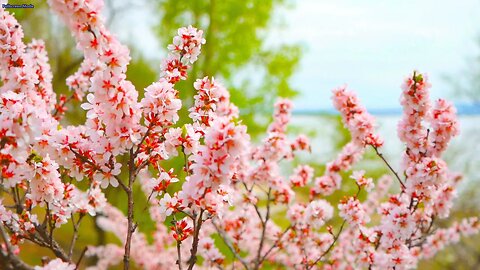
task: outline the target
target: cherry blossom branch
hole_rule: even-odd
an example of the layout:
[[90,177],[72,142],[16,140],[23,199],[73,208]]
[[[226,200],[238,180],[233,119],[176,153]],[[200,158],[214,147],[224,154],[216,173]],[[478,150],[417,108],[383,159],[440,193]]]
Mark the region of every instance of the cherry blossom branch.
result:
[[[408,248],[416,247],[420,247],[424,244],[428,237],[429,236],[435,231],[435,228],[432,232],[433,224],[434,226],[435,217],[433,216],[426,230],[422,230],[422,235],[415,239],[410,238],[406,240],[406,244],[410,247]],[[414,241],[418,241],[418,243],[413,243]]]
[[235,258],[239,260],[246,270],[248,270],[250,269],[246,260],[238,254],[232,244],[228,239],[225,232],[219,228],[219,227],[212,219],[212,223],[217,232],[223,241],[229,249],[234,256]]
[[124,270],[129,270],[131,244],[132,236],[136,228],[133,223],[134,223],[134,208],[133,189],[133,185],[135,180],[136,174],[135,175],[136,170],[134,160],[133,148],[130,149],[129,164],[129,173],[128,186],[126,189],[128,203],[127,216],[128,223],[127,228],[127,233],[125,245],[124,262]]
[[[56,257],[61,259],[66,262],[70,262],[71,261],[68,257],[67,255],[61,247],[46,230],[46,226],[45,224],[43,225],[35,225],[35,232],[31,234],[30,233],[30,237],[26,236],[23,236],[23,238],[32,242],[42,247],[48,248],[49,249],[54,253]],[[3,228],[1,225],[2,229],[3,231]],[[8,229],[12,230],[12,228]]]
[[390,170],[393,173],[400,184],[402,188],[402,190],[405,190],[406,188],[405,184],[403,183],[398,174],[389,163],[385,158],[382,153],[379,152],[377,147],[372,145],[371,145],[374,150],[375,150],[376,154],[380,157]]
[[[82,155],[78,152],[74,150],[70,145],[69,147],[70,151],[78,158],[82,160],[82,161],[91,165],[97,170],[102,173],[105,173],[98,165],[91,160],[86,157]],[[115,178],[124,191],[125,191],[128,193],[129,186],[128,188],[118,175],[114,175]]]
[[6,254],[5,255],[3,250],[0,250],[0,261],[4,264],[1,266],[5,266],[7,270],[33,270],[34,268],[21,261],[17,256]]
[[0,224],[0,233],[5,244],[7,250],[7,254],[4,254],[4,252],[2,248],[0,248],[0,258],[2,258],[1,262],[2,261],[6,263],[5,266],[9,268],[9,264],[13,267],[9,269],[29,270],[33,270],[33,267],[31,267],[22,261],[15,255],[14,255],[10,241],[8,239],[7,233],[5,232],[2,224]]
[[286,228],[275,242],[270,248],[262,257],[260,261],[261,261],[261,264],[268,256],[278,245],[282,239],[285,234],[293,227],[291,225]]
[[59,258],[66,262],[70,262],[71,261],[68,256],[58,243],[54,240],[52,235],[51,235],[47,232],[46,231],[44,226],[36,226],[35,228],[36,232],[38,232],[43,241],[44,241],[43,246],[48,248]]
[[75,270],[78,270],[81,262],[84,257],[85,254],[88,249],[88,247],[85,247],[82,251],[79,258],[76,263]]
[[[176,263],[178,265],[178,269],[181,270],[183,269],[182,263],[181,248],[181,243],[180,239],[176,239],[177,260]],[[173,228],[174,226],[175,233],[179,234],[181,233],[178,229],[177,224],[177,220],[175,215],[172,215],[173,220],[172,222]],[[193,217],[192,219],[194,219]]]
[[117,175],[116,177],[115,175],[115,178],[118,182],[119,184],[126,193],[128,191],[128,187],[124,184],[126,183],[123,183],[122,179]]
[[[284,268],[302,267],[308,270],[319,267],[336,268],[337,264],[354,263],[353,268],[400,269],[414,267],[419,260],[431,256],[446,244],[454,242],[462,235],[478,233],[480,224],[476,218],[465,220],[449,228],[435,230],[434,217],[443,218],[449,216],[457,180],[450,177],[448,167],[441,157],[451,138],[459,132],[454,106],[440,99],[432,109],[428,96],[429,83],[426,76],[415,72],[404,82],[401,102],[405,112],[396,132],[407,147],[399,175],[378,150],[384,141],[375,133],[375,121],[353,92],[341,87],[333,91],[333,102],[352,138],[334,161],[327,163],[325,175],[315,179],[310,196],[327,195],[341,188],[343,174],[362,158],[366,146],[371,145],[401,185],[402,193],[386,195],[390,183],[376,182],[379,192],[367,193],[366,204],[357,199],[362,186],[369,192],[374,184],[359,171],[351,173],[359,188],[356,196],[348,196],[337,205],[343,222],[336,234],[329,225],[325,234],[323,225],[333,217],[334,207],[325,200],[310,200],[307,204],[296,195],[297,187],[307,187],[315,172],[310,166],[298,166],[286,181],[279,161],[294,159],[296,150],[310,150],[308,139],[300,136],[293,142],[288,139],[287,129],[293,104],[281,98],[275,105],[274,120],[263,143],[255,146],[238,118],[238,108],[231,104],[229,92],[212,78],[198,79],[193,86],[198,92],[187,116],[194,122],[181,127],[175,126],[180,119],[181,101],[174,83],[186,79],[188,69],[197,59],[203,43],[202,32],[191,26],[180,29],[169,47],[169,57],[163,62],[161,79],[146,88],[144,97],[139,103],[136,88],[125,78],[130,56],[129,51],[107,29],[100,14],[103,1],[49,0],[49,4],[63,19],[73,33],[85,59],[76,73],[67,79],[67,84],[74,93],[70,99],[63,95],[56,105],[46,53],[42,42],[32,41],[29,50],[23,42],[23,29],[8,11],[0,8],[0,67],[5,84],[0,89],[0,122],[7,124],[0,132],[0,162],[2,166],[0,181],[8,197],[0,201],[1,238],[6,242],[0,250],[0,257],[7,269],[32,269],[15,256],[23,246],[17,241],[24,239],[54,252],[56,258],[35,269],[78,269],[86,251],[82,251],[76,265],[72,263],[83,213],[99,217],[97,226],[112,232],[121,240],[124,247],[111,244],[92,248],[86,255],[95,256],[109,267],[123,262],[123,270],[129,270],[131,261],[148,270],[163,264],[174,268],[172,258],[156,255],[158,245],[166,247],[165,254],[175,253],[175,247],[170,244],[169,231],[174,232],[179,270],[196,268],[198,255],[203,257],[202,268],[227,268],[225,257],[216,245],[211,230],[202,230],[208,219],[219,217],[213,225],[234,256],[232,268],[241,263],[247,270],[263,268],[265,261]],[[142,190],[148,195],[147,204],[151,204],[150,215],[157,225],[153,244],[137,228],[134,217],[135,180],[142,172]],[[184,155],[187,178],[173,195],[166,191],[170,182],[177,182],[175,171],[156,166],[157,177],[151,178],[147,167],[179,155],[180,146]],[[88,91],[87,100],[81,107],[88,111],[85,125],[59,128],[59,119],[71,98],[81,100]],[[127,215],[107,203],[102,189],[117,183],[127,194]],[[278,228],[269,215],[274,203],[287,207],[287,217],[292,227],[269,233],[270,226]],[[70,246],[64,248],[55,241],[54,230],[71,219],[73,227]],[[90,177],[91,189],[85,193],[63,177],[68,173],[77,178]],[[191,237],[190,258],[182,254],[182,241]],[[120,178],[122,164],[115,161],[128,155],[124,180]],[[175,222],[170,230],[163,227],[165,219],[173,214]],[[156,204],[149,202],[154,191],[165,196]],[[351,233],[342,235],[346,221],[354,228]],[[177,223],[174,215],[180,211],[187,216]],[[248,259],[241,257],[243,251],[248,251]],[[227,207],[226,201],[240,207]],[[267,197],[266,204],[256,205]],[[40,222],[39,213],[46,213]],[[335,265],[329,262],[335,256]],[[272,257],[273,252],[283,253]]]
[[[70,262],[70,260],[65,252],[57,242],[53,238],[53,229],[50,229],[48,233],[46,230],[47,226],[46,222],[49,215],[50,214],[46,213],[46,219],[44,220],[44,224],[40,225],[35,225],[35,232],[30,234],[31,237],[23,236],[23,238],[32,242],[38,245],[49,249],[59,258],[66,262]],[[50,221],[48,225],[51,226]],[[10,231],[13,229],[9,227]]]
[[182,265],[181,248],[181,241],[178,241],[177,239],[176,244],[177,252],[178,260],[177,258],[177,263],[179,270],[182,270]]
[[80,214],[80,215],[77,221],[78,222],[75,222],[73,214],[71,216],[73,228],[73,236],[70,245],[68,256],[71,260],[72,257],[75,244],[78,238],[78,229],[81,221],[85,214],[81,213]]
[[[64,99],[65,100],[60,100],[60,103],[55,105],[55,107],[52,113],[52,117],[55,118],[58,116],[59,118],[65,111],[65,109],[64,108],[66,104],[75,98],[75,93],[72,93],[69,97]],[[63,94],[62,97],[64,97]],[[59,114],[61,115],[58,115]]]
[[[155,125],[155,123],[154,122],[150,122],[148,127],[145,133],[142,137],[139,143],[138,144],[136,151],[134,153],[135,158],[141,150],[141,146],[150,133],[152,129]],[[155,114],[154,118],[158,115],[156,114]]]
[[254,270],[258,270],[261,264],[261,253],[264,245],[265,239],[265,235],[267,224],[270,218],[270,209],[271,197],[270,199],[271,193],[271,189],[270,187],[267,193],[267,209],[265,219],[264,221],[261,216],[256,205],[255,206],[256,211],[261,221],[262,225],[262,229],[259,246],[258,249],[255,261]]
[[194,232],[193,241],[192,245],[190,259],[189,257],[188,263],[189,265],[188,270],[192,270],[197,260],[197,256],[196,258],[198,247],[200,230],[203,222],[203,217],[204,209],[201,209],[200,212],[197,223],[194,219],[194,228],[195,228]]
[[340,234],[341,234],[346,223],[346,220],[344,220],[338,232],[334,237],[333,241],[325,251],[321,254],[319,258],[312,263],[307,269],[308,270],[312,269],[315,265],[321,261],[323,257],[327,255],[333,248],[339,238]]

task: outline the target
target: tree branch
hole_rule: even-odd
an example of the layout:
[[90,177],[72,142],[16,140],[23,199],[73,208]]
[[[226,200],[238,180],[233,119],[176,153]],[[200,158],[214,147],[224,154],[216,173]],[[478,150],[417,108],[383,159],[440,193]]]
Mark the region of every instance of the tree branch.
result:
[[129,173],[128,186],[126,190],[128,203],[127,218],[128,222],[127,229],[127,233],[125,245],[124,257],[123,262],[124,260],[124,270],[129,270],[130,256],[131,244],[132,236],[136,228],[133,223],[134,223],[134,209],[133,190],[133,186],[135,178],[135,172],[136,170],[134,162],[134,156],[133,149],[134,148],[130,149],[129,164]]
[[312,269],[316,264],[320,262],[322,258],[330,252],[336,243],[340,235],[341,234],[346,223],[346,220],[344,220],[337,235],[334,236],[334,240],[326,250],[321,254],[319,258],[312,263],[307,269],[308,270]]
[[73,236],[71,241],[68,256],[70,260],[72,257],[75,244],[78,238],[78,229],[81,221],[84,216],[83,212],[82,214],[81,212],[78,220],[75,224],[75,222],[73,214],[71,216],[73,228]]
[[262,263],[273,250],[277,247],[279,242],[281,241],[283,237],[291,228],[291,226],[288,226],[282,233],[277,240],[263,256],[261,259],[260,263]]
[[390,170],[395,176],[400,184],[403,190],[407,188],[400,178],[398,174],[384,157],[383,154],[378,151],[378,148],[372,145],[371,145],[374,150],[375,150],[376,154],[380,157]]
[[76,264],[75,270],[78,270],[81,262],[85,254],[88,249],[88,247],[85,247],[82,251],[82,253],[81,253],[79,258]]
[[256,205],[255,206],[256,211],[261,221],[262,225],[262,231],[259,245],[255,261],[254,270],[258,270],[261,264],[261,253],[264,245],[265,239],[265,235],[267,224],[270,218],[270,209],[271,197],[270,199],[271,193],[271,189],[270,187],[267,193],[267,210],[265,218],[265,220],[262,220],[262,216],[260,214]]
[[240,261],[246,270],[248,270],[250,269],[246,260],[239,255],[236,251],[232,244],[228,239],[228,238],[224,232],[218,227],[216,223],[212,220],[212,223],[217,232],[234,256],[234,257]]
[[204,209],[201,209],[200,212],[198,220],[195,227],[194,236],[192,245],[190,259],[189,257],[188,263],[189,265],[188,270],[192,270],[197,260],[196,254],[197,254],[199,239],[199,235],[200,231],[203,221],[203,217]]
[[16,269],[21,270],[33,270],[34,268],[28,265],[21,260],[15,255],[14,254],[13,249],[10,242],[8,238],[8,236],[4,229],[2,224],[0,224],[0,233],[4,242],[6,246],[7,251],[6,255],[3,250],[0,248],[0,256],[1,260],[3,266],[7,267],[7,269],[12,269],[12,270]]

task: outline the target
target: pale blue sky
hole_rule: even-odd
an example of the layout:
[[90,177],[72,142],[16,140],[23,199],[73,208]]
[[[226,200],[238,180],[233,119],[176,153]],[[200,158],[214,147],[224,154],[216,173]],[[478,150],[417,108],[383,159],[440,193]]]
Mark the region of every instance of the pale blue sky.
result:
[[[271,32],[269,42],[300,42],[306,49],[300,68],[292,81],[294,86],[301,91],[301,95],[295,102],[297,109],[318,109],[323,110],[332,108],[329,97],[331,88],[345,84],[357,92],[364,104],[371,108],[380,109],[397,107],[400,93],[400,85],[405,76],[415,69],[428,73],[433,84],[432,97],[452,97],[451,87],[442,77],[446,75],[458,74],[465,67],[468,60],[476,55],[478,48],[475,43],[476,37],[480,36],[480,0],[474,0],[339,0],[297,0],[293,8],[280,11],[277,17],[286,27]],[[153,10],[146,8],[131,8],[125,15],[130,18],[121,21],[116,32],[131,42],[142,40],[142,46],[147,54],[157,59],[161,56],[159,46],[153,34],[148,33],[149,26],[156,21],[155,14],[145,15]],[[133,20],[135,27],[131,29]]]
[[469,58],[473,57],[478,49],[475,43],[476,36],[480,35],[480,1],[476,0],[404,0],[400,1],[348,0],[329,1],[325,0],[298,0],[295,8],[284,13],[289,27],[280,33],[281,40],[293,40],[301,42],[307,47],[300,69],[294,79],[294,83],[301,91],[302,95],[296,102],[296,107],[304,109],[319,109],[331,108],[329,97],[332,88],[346,83],[350,88],[355,90],[366,105],[371,108],[389,108],[397,106],[400,93],[400,85],[404,77],[414,69],[427,72],[433,85],[432,97],[452,97],[451,87],[442,77],[446,75],[456,74],[465,67]]

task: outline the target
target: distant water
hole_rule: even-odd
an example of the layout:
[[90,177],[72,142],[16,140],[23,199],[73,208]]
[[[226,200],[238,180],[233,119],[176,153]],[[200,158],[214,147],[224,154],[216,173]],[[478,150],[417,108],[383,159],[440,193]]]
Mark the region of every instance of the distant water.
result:
[[[460,127],[460,135],[454,138],[443,157],[448,163],[451,170],[464,173],[465,182],[476,181],[480,181],[480,174],[477,172],[480,167],[480,115],[459,115]],[[315,137],[311,138],[312,148],[312,158],[320,162],[327,162],[335,157],[336,152],[332,144],[336,135],[335,124],[328,117],[320,115],[305,115],[295,114],[291,122],[296,126],[303,127],[316,133]],[[401,158],[404,147],[397,136],[397,124],[400,119],[400,115],[381,115],[376,117],[377,130],[385,141],[385,145],[382,147],[381,151],[390,162],[394,168],[399,168]],[[364,166],[369,164],[361,164]]]
[[[462,103],[458,104],[454,104],[458,115],[465,116],[480,115],[480,103]],[[396,108],[374,109],[368,109],[369,113],[379,116],[397,116],[401,115],[402,111],[402,107],[394,107]],[[293,111],[295,115],[316,115],[324,113],[327,114],[338,114],[337,110],[331,109],[322,110],[310,109],[298,109]]]

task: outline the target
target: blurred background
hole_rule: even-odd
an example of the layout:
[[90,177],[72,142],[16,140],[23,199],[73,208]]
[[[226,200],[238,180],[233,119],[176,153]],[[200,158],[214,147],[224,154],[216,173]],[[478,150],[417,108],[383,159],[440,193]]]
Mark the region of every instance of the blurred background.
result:
[[[204,30],[206,42],[198,61],[190,72],[188,80],[177,85],[186,108],[192,103],[194,80],[205,76],[214,76],[229,88],[234,103],[240,108],[241,117],[256,141],[261,140],[273,109],[273,104],[277,96],[292,98],[296,104],[290,134],[305,133],[312,137],[313,149],[312,154],[301,156],[297,162],[308,163],[317,169],[316,176],[323,172],[325,162],[330,161],[349,138],[331,104],[330,89],[346,84],[357,92],[362,102],[377,119],[378,129],[386,140],[383,153],[398,169],[403,146],[396,137],[396,126],[401,114],[399,102],[401,81],[415,69],[427,73],[433,86],[431,92],[432,99],[442,97],[453,101],[457,105],[461,126],[461,135],[454,139],[445,156],[452,170],[462,172],[464,177],[451,218],[439,221],[438,226],[446,226],[456,219],[480,214],[479,194],[480,140],[480,1],[472,0],[447,1],[423,0],[386,1],[320,0],[106,0],[103,12],[110,28],[131,50],[132,59],[127,75],[142,96],[143,88],[158,79],[160,62],[166,55],[166,45],[170,43],[178,27],[191,25]],[[35,4],[35,9],[19,9],[14,11],[22,25],[28,42],[33,38],[45,39],[54,75],[54,88],[57,93],[69,93],[64,80],[77,69],[83,56],[77,51],[72,37],[57,17],[51,15],[44,0],[28,1],[8,1],[13,4]],[[419,269],[480,269],[480,236],[462,240],[462,242],[440,253],[433,259],[422,263]],[[83,245],[118,241],[95,226],[92,219],[82,223],[81,229],[93,233],[82,233],[78,244],[80,253]],[[387,172],[383,165],[370,151],[358,168],[368,167],[370,176],[377,177]],[[79,105],[73,103],[63,120],[64,124],[82,124],[85,116]],[[124,208],[122,195],[107,189],[108,199]],[[59,241],[68,243],[70,228],[62,228],[58,233]],[[150,218],[139,216],[146,232],[153,228]],[[32,254],[49,255],[47,251],[26,245],[26,249]],[[25,261],[38,264],[40,256],[26,256]],[[341,193],[332,195],[332,202],[341,197]],[[139,203],[139,211],[146,205]],[[351,189],[347,184],[342,191]]]

